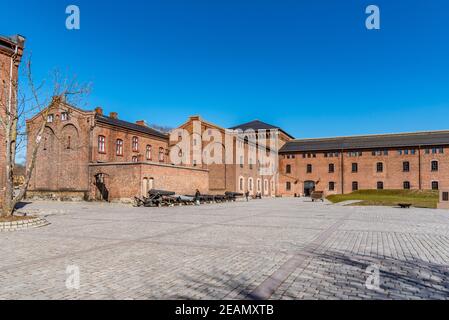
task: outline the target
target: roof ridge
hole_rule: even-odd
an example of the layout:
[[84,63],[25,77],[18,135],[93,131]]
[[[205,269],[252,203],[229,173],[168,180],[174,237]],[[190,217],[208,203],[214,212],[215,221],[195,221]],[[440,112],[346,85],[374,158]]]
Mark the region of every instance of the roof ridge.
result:
[[328,140],[344,139],[359,138],[379,137],[392,136],[402,136],[419,135],[423,134],[442,133],[449,133],[449,129],[444,129],[446,130],[432,130],[426,131],[406,132],[392,133],[370,134],[361,135],[345,136],[326,137],[316,138],[311,138],[295,139],[288,142],[291,142],[309,141]]

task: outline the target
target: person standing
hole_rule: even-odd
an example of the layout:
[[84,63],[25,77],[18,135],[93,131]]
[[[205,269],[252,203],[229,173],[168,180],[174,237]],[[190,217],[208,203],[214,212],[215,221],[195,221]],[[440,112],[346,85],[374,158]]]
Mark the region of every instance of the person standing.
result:
[[249,192],[248,190],[245,194],[246,199],[247,203],[249,200]]
[[200,189],[197,189],[195,195],[195,205],[200,205],[200,198],[201,194],[199,190]]

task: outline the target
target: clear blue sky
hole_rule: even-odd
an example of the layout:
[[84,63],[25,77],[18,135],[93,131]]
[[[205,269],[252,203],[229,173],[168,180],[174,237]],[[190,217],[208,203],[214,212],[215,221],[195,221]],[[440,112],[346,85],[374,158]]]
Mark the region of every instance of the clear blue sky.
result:
[[[449,129],[449,2],[444,0],[402,1],[313,0],[308,1],[180,0],[75,1],[23,0],[14,3],[14,8],[1,14],[0,33],[8,35],[19,33],[27,37],[27,52],[32,51],[35,71],[42,78],[55,67],[75,73],[81,81],[93,81],[93,91],[88,99],[89,106],[101,105],[106,112],[117,111],[121,118],[132,121],[140,119],[174,127],[182,123],[189,115],[198,114],[211,121],[226,127],[256,119],[279,125],[297,138],[426,130]],[[81,8],[81,31],[65,30],[65,6],[76,3]],[[365,27],[365,7],[375,3],[381,8],[381,31],[368,31]],[[0,0],[0,8],[10,8],[10,1]]]

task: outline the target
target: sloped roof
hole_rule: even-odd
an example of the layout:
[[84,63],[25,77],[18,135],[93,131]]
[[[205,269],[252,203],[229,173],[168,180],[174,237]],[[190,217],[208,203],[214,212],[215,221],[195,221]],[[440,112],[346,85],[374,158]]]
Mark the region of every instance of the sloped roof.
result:
[[135,131],[155,136],[165,139],[169,136],[165,134],[152,128],[145,126],[139,125],[135,123],[124,121],[125,120],[116,119],[103,115],[96,114],[95,117],[97,121],[103,123]]
[[433,146],[444,145],[449,145],[449,130],[443,131],[435,131],[407,133],[376,135],[355,136],[317,139],[311,139],[295,140],[287,142],[280,150],[281,153],[309,151],[332,151],[356,149],[386,148],[403,147]]
[[259,120],[255,120],[250,122],[238,125],[231,128],[229,129],[235,130],[239,129],[243,131],[245,131],[251,129],[256,131],[259,130],[264,130],[277,129],[279,130],[288,136],[293,139],[294,137],[289,134],[279,127],[268,124]]

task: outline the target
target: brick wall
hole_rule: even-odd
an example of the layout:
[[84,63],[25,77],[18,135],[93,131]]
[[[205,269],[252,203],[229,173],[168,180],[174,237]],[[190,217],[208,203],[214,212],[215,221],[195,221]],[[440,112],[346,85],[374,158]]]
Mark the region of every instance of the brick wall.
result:
[[[57,102],[50,107],[49,116],[52,117],[52,122],[47,122],[46,126],[38,152],[35,166],[29,188],[30,191],[41,191],[45,192],[52,191],[86,191],[89,189],[88,180],[88,167],[90,152],[90,135],[93,118],[93,113],[79,110],[72,107],[62,102]],[[32,153],[35,143],[38,131],[44,121],[42,112],[27,122],[27,129],[29,140],[27,147],[27,163],[30,163]],[[67,120],[63,120],[63,113],[67,113]]]
[[[280,155],[280,177],[279,181],[280,193],[285,196],[302,195],[304,191],[304,181],[315,181],[317,191],[323,191],[327,194],[346,193],[352,192],[353,181],[358,183],[358,189],[377,189],[377,183],[382,181],[384,189],[404,189],[404,182],[410,182],[410,189],[415,190],[424,189],[429,191],[432,187],[432,181],[437,181],[440,188],[449,188],[449,147],[445,146],[442,153],[432,153],[433,148],[429,146],[427,154],[425,147],[421,149],[414,147],[394,149],[388,149],[388,155],[382,154],[372,155],[373,150],[369,149],[359,150],[363,155],[349,155],[348,151],[338,154],[338,157],[325,157],[324,152],[306,152],[306,158],[303,157],[303,153],[285,154]],[[431,171],[431,161],[438,161],[438,171]],[[335,182],[335,191],[329,190],[329,182]],[[409,162],[409,171],[404,171],[403,162]],[[382,163],[383,169],[381,173],[377,171],[377,163]],[[357,172],[352,171],[352,163],[357,163]],[[334,173],[329,172],[329,164],[334,164]],[[307,165],[312,165],[312,173],[307,173]],[[287,165],[291,166],[291,173],[287,174]],[[287,182],[290,182],[291,190],[287,190]],[[408,150],[407,155],[403,150]],[[410,150],[415,150],[413,154]]]
[[182,195],[194,195],[197,188],[201,193],[207,194],[209,190],[208,179],[208,171],[203,169],[180,167],[168,165],[151,163],[109,163],[107,164],[90,164],[90,189],[89,198],[93,200],[98,199],[99,195],[95,182],[95,176],[102,173],[105,177],[105,184],[109,195],[109,199],[114,201],[119,200],[131,200],[136,196],[140,196],[146,193],[147,189],[154,189],[172,191]]

